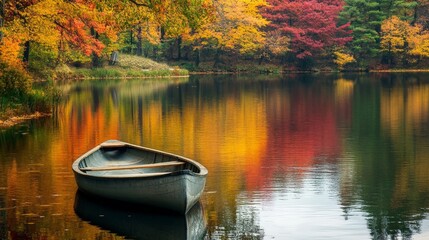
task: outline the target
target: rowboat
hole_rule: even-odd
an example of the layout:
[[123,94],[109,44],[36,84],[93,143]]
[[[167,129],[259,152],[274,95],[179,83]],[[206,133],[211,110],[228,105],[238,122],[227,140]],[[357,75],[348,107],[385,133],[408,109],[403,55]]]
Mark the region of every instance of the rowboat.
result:
[[135,206],[127,204],[120,205],[115,201],[105,200],[101,202],[99,198],[77,191],[75,196],[74,209],[77,216],[82,220],[108,231],[124,237],[127,239],[145,239],[168,240],[192,240],[203,239],[207,231],[207,224],[205,220],[204,213],[201,203],[197,202],[186,214],[177,214],[174,212],[165,211],[158,209],[154,210],[144,205],[139,205]]
[[72,167],[79,190],[94,195],[110,199],[137,204],[142,204],[167,209],[181,213],[187,213],[191,208],[199,199],[205,187],[206,177],[208,173],[207,169],[199,163],[185,157],[124,142],[116,140],[108,140],[95,147],[74,161]]

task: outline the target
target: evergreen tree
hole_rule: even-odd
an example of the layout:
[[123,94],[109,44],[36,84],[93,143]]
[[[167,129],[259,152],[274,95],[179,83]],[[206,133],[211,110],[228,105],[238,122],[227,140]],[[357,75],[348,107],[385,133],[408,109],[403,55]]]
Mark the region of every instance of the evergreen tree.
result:
[[353,32],[353,40],[350,44],[350,47],[359,63],[362,66],[368,63],[369,59],[379,56],[380,50],[380,44],[381,22],[394,15],[398,16],[402,19],[412,19],[417,2],[404,0],[345,0],[346,5],[340,15],[340,22],[350,22],[351,24],[350,28]]

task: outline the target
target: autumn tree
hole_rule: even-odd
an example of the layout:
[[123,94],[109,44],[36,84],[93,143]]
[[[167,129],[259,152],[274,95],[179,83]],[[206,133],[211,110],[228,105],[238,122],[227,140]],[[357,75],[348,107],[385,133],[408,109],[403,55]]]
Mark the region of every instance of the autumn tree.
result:
[[392,16],[392,17],[383,21],[381,25],[381,41],[380,43],[382,51],[387,53],[388,59],[388,63],[392,64],[393,55],[399,56],[404,54],[407,50],[408,46],[408,37],[411,35],[416,35],[416,28],[411,26],[408,22],[400,20],[398,16]]
[[408,41],[408,42],[410,49],[409,54],[416,57],[421,58],[429,58],[429,32],[426,30],[422,30],[421,26],[417,25],[416,27],[417,27],[418,34],[409,36]]
[[340,71],[344,69],[344,66],[350,63],[355,62],[355,58],[350,54],[344,51],[344,49],[340,49],[342,48],[338,49],[337,49],[333,52],[334,56],[334,63],[337,64],[338,68]]
[[316,54],[322,53],[334,46],[341,46],[351,40],[350,33],[348,29],[349,24],[345,23],[341,25],[337,25],[337,20],[339,12],[343,9],[343,0],[324,1],[316,0],[268,0],[270,6],[266,7],[264,11],[263,16],[271,22],[269,26],[269,30],[278,30],[291,39],[291,50],[295,53],[296,57],[301,59],[312,56]]
[[387,19],[382,23],[381,28],[382,33],[381,38],[381,49],[388,54],[389,58],[389,65],[394,57],[399,59],[405,62],[412,62],[415,60],[411,57],[416,57],[420,58],[425,57],[429,57],[429,32],[423,28],[420,24],[411,25],[408,21],[401,20],[396,16],[392,16],[391,18]]
[[31,48],[31,44],[43,46],[55,55],[61,60],[61,56],[68,54],[70,56],[72,52],[77,52],[83,55],[90,56],[91,54],[100,55],[105,46],[99,38],[100,34],[104,34],[109,38],[113,39],[115,34],[111,27],[112,23],[109,19],[110,13],[102,12],[96,8],[96,2],[80,0],[69,1],[53,0],[18,0],[6,2],[5,9],[4,40],[2,44],[4,48],[17,50],[14,55],[20,55],[23,51],[22,62],[28,62]]
[[214,0],[212,7],[212,14],[205,17],[201,23],[201,26],[186,37],[187,42],[191,43],[197,51],[197,63],[199,60],[199,50],[202,48],[210,48],[215,49],[215,66],[221,62],[220,55],[225,51],[233,51],[243,54],[250,53],[254,53],[264,45],[265,37],[262,28],[268,24],[267,20],[263,18],[259,11],[261,7],[266,6],[266,0],[239,0],[235,1],[221,0]]
[[190,33],[190,31],[197,29],[202,19],[207,15],[210,1],[206,0],[168,0],[158,1],[154,0],[150,1],[139,1],[129,0],[132,4],[128,4],[124,9],[124,16],[129,16],[127,25],[132,25],[131,29],[128,29],[130,37],[128,43],[133,44],[135,38],[137,39],[136,44],[136,51],[137,55],[142,55],[142,42],[145,41],[150,44],[163,46],[167,52],[168,58],[172,58],[173,54],[173,50],[177,50],[178,58],[181,54],[180,52],[181,48],[182,36]]
[[282,34],[282,32],[278,30],[274,30],[266,32],[266,38],[265,43],[261,51],[259,59],[259,64],[261,64],[262,63],[264,59],[270,59],[271,57],[280,56],[284,56],[289,50],[290,52],[290,38],[287,36]]
[[417,3],[415,1],[401,0],[369,0],[365,1],[357,0],[345,0],[346,5],[340,15],[340,22],[350,22],[350,28],[353,32],[353,40],[350,44],[350,48],[358,59],[360,65],[367,65],[369,59],[373,58],[379,55],[380,51],[380,41],[381,25],[384,20],[394,15],[400,16],[402,18],[411,18]]

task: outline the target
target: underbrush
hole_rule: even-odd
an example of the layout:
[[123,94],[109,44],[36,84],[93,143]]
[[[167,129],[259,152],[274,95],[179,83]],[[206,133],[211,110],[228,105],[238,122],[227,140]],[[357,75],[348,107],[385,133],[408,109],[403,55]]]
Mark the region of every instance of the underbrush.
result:
[[60,92],[53,87],[52,84],[39,88],[32,88],[32,77],[20,66],[9,66],[3,63],[0,63],[0,119],[6,119],[15,116],[30,114],[37,112],[44,113],[50,113],[53,105],[60,97]]

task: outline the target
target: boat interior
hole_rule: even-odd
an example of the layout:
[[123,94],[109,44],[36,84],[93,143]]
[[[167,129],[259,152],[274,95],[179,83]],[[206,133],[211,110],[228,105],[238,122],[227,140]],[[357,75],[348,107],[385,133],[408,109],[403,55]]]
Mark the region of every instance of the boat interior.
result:
[[147,177],[165,175],[175,172],[190,172],[199,173],[200,169],[190,162],[177,156],[166,153],[153,151],[146,151],[130,146],[124,146],[120,147],[102,147],[80,161],[79,165],[79,169],[89,175],[97,176],[116,177],[139,177],[143,176]]

